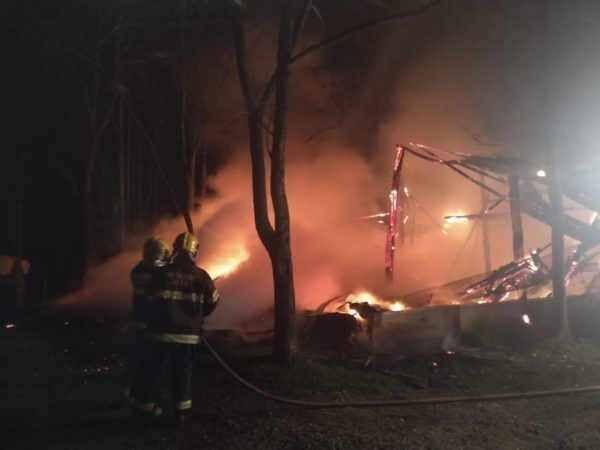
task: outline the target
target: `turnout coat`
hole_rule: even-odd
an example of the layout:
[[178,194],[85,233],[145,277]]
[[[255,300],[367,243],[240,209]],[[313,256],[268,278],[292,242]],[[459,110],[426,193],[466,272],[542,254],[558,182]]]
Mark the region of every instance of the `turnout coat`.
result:
[[151,339],[167,342],[185,344],[197,344],[201,335],[204,318],[212,313],[216,307],[219,300],[219,295],[209,274],[204,270],[196,266],[193,258],[188,252],[182,252],[176,256],[172,263],[157,269],[153,272],[147,294],[148,298],[147,307],[144,312],[144,317],[146,324],[146,336]]

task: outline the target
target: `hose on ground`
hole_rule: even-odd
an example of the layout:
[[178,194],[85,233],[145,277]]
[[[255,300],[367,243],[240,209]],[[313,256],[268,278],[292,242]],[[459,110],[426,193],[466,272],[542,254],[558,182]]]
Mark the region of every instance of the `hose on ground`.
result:
[[466,403],[508,400],[528,399],[553,396],[580,394],[600,391],[600,385],[550,390],[529,391],[512,393],[492,394],[473,396],[439,397],[425,398],[359,401],[337,402],[328,402],[308,401],[286,398],[260,389],[243,378],[232,369],[219,355],[204,337],[203,342],[211,355],[231,377],[244,387],[258,395],[280,403],[291,405],[321,409],[350,408],[393,407],[420,405],[432,405],[458,403]]

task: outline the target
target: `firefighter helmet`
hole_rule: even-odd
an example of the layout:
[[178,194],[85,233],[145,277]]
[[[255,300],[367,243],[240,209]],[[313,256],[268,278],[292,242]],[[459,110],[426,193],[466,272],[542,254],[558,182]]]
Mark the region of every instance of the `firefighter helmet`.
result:
[[182,233],[177,236],[174,243],[174,248],[176,252],[180,252],[185,251],[191,253],[194,257],[198,250],[199,241],[196,236],[190,233],[186,232],[187,233]]
[[167,259],[170,255],[172,251],[171,247],[165,239],[159,236],[154,236],[146,241],[144,248],[144,261],[150,262]]

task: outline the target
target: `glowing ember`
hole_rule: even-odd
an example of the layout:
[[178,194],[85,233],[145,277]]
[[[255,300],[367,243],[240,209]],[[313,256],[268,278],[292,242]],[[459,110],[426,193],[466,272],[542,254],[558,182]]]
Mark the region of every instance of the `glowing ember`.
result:
[[[509,298],[510,294],[510,292],[506,292],[496,301],[500,302],[504,301]],[[488,300],[492,301],[495,299],[493,298],[489,299],[488,297]]]
[[[370,294],[366,293],[362,293],[360,294],[351,294],[346,297],[346,302],[338,310],[351,315],[360,322],[364,322],[365,321],[358,311],[351,306],[351,303],[368,303]],[[360,298],[359,296],[364,294],[367,295]]]
[[378,297],[371,293],[366,291],[362,291],[357,293],[348,295],[346,298],[346,302],[357,303],[367,303],[373,305],[379,304],[382,301]]
[[4,325],[5,329],[11,329],[15,328],[16,325],[13,323],[7,323]]
[[399,301],[390,302],[366,291],[363,291],[351,294],[347,296],[345,300],[346,304],[345,311],[355,316],[359,313],[351,308],[347,303],[366,303],[372,306],[380,308],[383,310],[400,311],[407,309],[406,305]]
[[209,262],[204,265],[206,271],[210,274],[213,279],[220,278],[218,277],[224,278],[235,272],[241,264],[247,261],[250,255],[244,247],[234,248],[230,254],[220,254],[216,256],[215,260]]
[[402,303],[397,301],[397,302],[392,303],[390,307],[388,308],[392,311],[401,311],[406,309],[406,305],[405,305]]
[[348,305],[347,304],[343,310],[343,311],[351,315],[361,322],[365,320],[360,315],[358,311],[352,308]]
[[468,218],[464,212],[458,212],[444,216],[445,225],[446,224],[450,224],[460,222],[464,222],[468,221]]
[[572,278],[579,266],[579,265],[578,261],[574,260],[573,260],[570,265],[569,269],[565,277],[565,286],[569,287]]
[[529,315],[525,314],[522,317],[523,322],[528,325],[531,325],[532,323],[530,318]]
[[370,215],[358,217],[358,219],[364,219],[377,218],[381,218],[389,216],[389,213],[378,213],[376,214]]

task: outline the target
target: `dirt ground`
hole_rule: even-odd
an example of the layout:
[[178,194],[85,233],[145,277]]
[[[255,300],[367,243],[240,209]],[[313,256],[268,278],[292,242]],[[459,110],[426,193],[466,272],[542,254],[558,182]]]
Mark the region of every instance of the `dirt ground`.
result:
[[[129,411],[115,383],[119,370],[119,355],[124,323],[110,317],[65,311],[31,313],[14,327],[0,330],[1,388],[0,421],[1,448],[12,449],[326,449],[443,449],[600,448],[600,394],[584,394],[524,400],[405,407],[328,409],[324,410],[285,406],[257,396],[235,383],[203,350],[197,355],[193,417],[185,428],[156,427],[147,431],[134,428],[128,422]],[[600,343],[581,339],[565,346],[547,341],[524,349],[472,344],[455,353],[393,361],[376,359],[365,367],[366,353],[352,346],[325,348],[303,341],[301,356],[291,367],[283,368],[270,364],[267,344],[245,344],[213,334],[214,345],[241,375],[267,391],[299,399],[337,401],[470,395],[583,386],[600,384]]]

